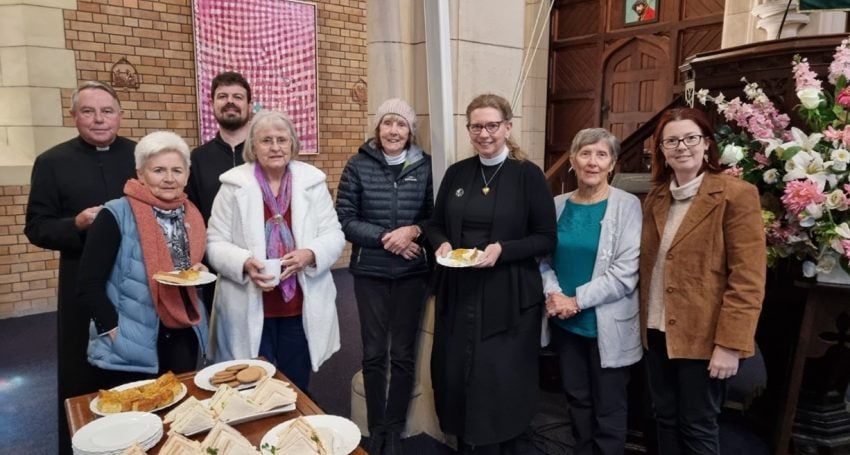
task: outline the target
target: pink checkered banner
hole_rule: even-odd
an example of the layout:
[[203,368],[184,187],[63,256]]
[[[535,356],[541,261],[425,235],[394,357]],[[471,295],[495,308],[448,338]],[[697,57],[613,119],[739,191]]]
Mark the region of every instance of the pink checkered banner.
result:
[[300,139],[302,154],[318,153],[318,119],[316,9],[315,4],[286,0],[193,0],[198,97],[200,113],[201,140],[206,142],[218,132],[218,125],[214,118],[211,103],[210,84],[214,76],[223,71],[238,71],[248,80],[252,88],[254,107],[278,110],[286,113],[292,121]]

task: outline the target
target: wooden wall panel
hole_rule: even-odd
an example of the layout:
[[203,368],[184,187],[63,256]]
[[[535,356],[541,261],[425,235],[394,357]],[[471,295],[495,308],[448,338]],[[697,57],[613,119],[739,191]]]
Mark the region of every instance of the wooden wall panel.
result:
[[695,19],[715,15],[722,15],[724,12],[725,4],[724,0],[683,0],[681,10],[681,20]]
[[550,94],[557,98],[567,97],[577,91],[585,92],[594,90],[599,82],[599,63],[600,53],[596,44],[588,44],[590,45],[572,46],[554,52],[552,59],[552,77],[550,81]]
[[[698,53],[716,50],[720,48],[722,37],[722,23],[715,23],[701,27],[697,27],[684,29],[680,32],[679,43],[679,49],[677,52],[677,60],[682,63],[689,57]],[[676,70],[675,75],[677,84],[683,83],[684,74]]]
[[596,125],[598,122],[598,116],[595,111],[593,99],[579,99],[553,103],[550,108],[551,110],[550,120],[547,130],[547,144],[550,149],[563,151],[568,150],[574,136],[579,130]]
[[553,40],[557,42],[572,38],[594,34],[599,31],[599,25],[601,14],[601,5],[599,1],[595,0],[585,0],[581,1],[574,1],[564,2],[568,7],[555,10],[553,21]]

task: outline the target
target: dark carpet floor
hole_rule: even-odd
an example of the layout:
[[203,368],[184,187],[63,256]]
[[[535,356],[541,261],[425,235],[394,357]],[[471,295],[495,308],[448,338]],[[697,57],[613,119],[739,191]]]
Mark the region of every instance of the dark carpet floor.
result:
[[[0,320],[0,454],[9,455],[40,454],[57,454],[56,411],[56,327],[55,312],[24,317]],[[360,367],[361,355],[361,343],[351,275],[345,269],[334,271],[338,292],[337,305],[339,314],[342,348],[311,379],[310,389],[312,397],[327,413],[344,416],[350,415],[350,380]],[[566,414],[566,403],[562,394],[544,392],[534,424],[534,428],[524,443],[530,455],[545,453],[531,447],[530,439],[550,453],[569,453],[569,424]],[[732,413],[725,413],[722,420],[721,435],[722,453],[757,455],[770,453],[767,445]],[[424,434],[404,440],[404,453],[414,455],[445,455],[454,451]],[[737,379],[737,389],[746,390],[763,379],[757,362],[750,362],[748,367],[751,371]]]

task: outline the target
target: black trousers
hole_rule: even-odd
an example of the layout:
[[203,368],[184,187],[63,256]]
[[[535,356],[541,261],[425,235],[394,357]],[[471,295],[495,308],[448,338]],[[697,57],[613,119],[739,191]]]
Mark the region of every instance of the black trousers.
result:
[[648,340],[648,349],[645,356],[645,362],[653,408],[657,424],[658,442],[659,453],[666,455],[691,454],[720,454],[718,417],[725,399],[726,387],[725,380],[709,378],[708,360],[686,359],[671,359],[667,357],[665,333],[650,328],[647,332]]
[[575,442],[573,453],[577,455],[610,454],[624,454],[627,428],[627,411],[628,407],[627,388],[629,377],[629,367],[602,368],[597,339],[580,336],[558,327],[552,327],[553,345],[558,354],[563,388],[566,394]]
[[[401,433],[405,425],[407,412],[415,380],[415,365],[416,341],[427,290],[427,279],[425,275],[398,279],[388,279],[354,276],[354,289],[360,320],[363,349],[363,375],[366,398],[368,427],[372,436],[388,432]],[[389,389],[387,385],[387,371],[388,359],[390,372]]]
[[99,370],[87,362],[87,355],[89,318],[85,312],[74,306],[74,296],[66,297],[71,292],[75,292],[76,288],[72,286],[70,291],[64,291],[63,285],[68,285],[63,281],[76,279],[76,269],[68,272],[63,270],[60,274],[60,292],[57,310],[57,377],[59,454],[72,454],[71,439],[64,404],[65,399],[93,392],[98,390],[99,380],[98,376]]

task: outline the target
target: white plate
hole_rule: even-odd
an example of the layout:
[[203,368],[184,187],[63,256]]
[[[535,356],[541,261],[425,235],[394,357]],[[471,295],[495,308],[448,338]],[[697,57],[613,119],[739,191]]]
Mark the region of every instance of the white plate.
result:
[[[359,429],[351,420],[339,416],[329,415],[311,415],[309,416],[303,416],[318,432],[323,441],[327,439],[327,435],[333,435],[333,445],[331,455],[348,455],[359,445],[361,436]],[[292,423],[294,418],[278,425],[269,430],[263,437],[260,443],[260,447],[263,454],[270,454],[273,452],[263,448],[264,444],[268,447],[274,446],[277,442],[277,434],[286,428]]]
[[[163,406],[156,408],[148,412],[155,412],[171,406],[178,402],[187,395],[187,389],[186,385],[181,383],[181,390],[174,398],[171,402]],[[120,391],[144,385],[155,382],[155,379],[150,379],[148,380],[142,380],[129,383],[118,386],[109,390]],[[100,397],[95,397],[90,403],[90,411],[97,415],[102,416],[114,415],[119,413],[105,413],[99,410],[97,406]]]
[[161,439],[162,433],[162,420],[154,414],[145,412],[126,412],[107,416],[95,420],[85,425],[73,435],[72,446],[80,451],[96,453],[122,451],[134,443],[148,443],[152,448],[160,439],[154,437],[158,432]]
[[[280,414],[294,410],[296,407],[296,403],[291,403],[293,404],[283,406],[255,414],[250,415],[236,419],[229,420],[224,422],[231,426],[275,415]],[[200,429],[196,431],[188,433],[181,433],[187,436],[193,436],[193,435],[205,432],[211,429],[213,427],[207,427],[209,428]],[[210,399],[200,400],[201,404],[209,408],[211,397]],[[248,395],[253,392],[250,390],[240,390],[239,393],[244,395]]]
[[[256,365],[264,368],[266,372],[267,376],[273,376],[276,372],[275,366],[268,362],[254,359],[241,359],[222,362],[206,367],[197,373],[194,377],[194,381],[195,385],[202,389],[215,392],[218,388],[209,383],[210,378],[217,372],[221,371],[230,366],[240,364]],[[257,382],[234,387],[238,390],[253,388]]]
[[[161,280],[154,278],[159,283],[166,285],[184,287],[191,286],[195,286],[207,284],[216,281],[217,277],[216,275],[205,271],[200,271],[200,275],[198,279],[190,281],[183,283],[177,283]],[[176,273],[175,271],[170,273]]]
[[[439,264],[446,267],[457,268],[463,268],[472,267],[478,263],[471,263],[464,261],[453,259],[448,255],[444,257],[437,256],[436,262]],[[479,258],[482,253],[479,249]]]

